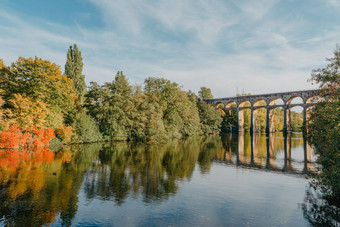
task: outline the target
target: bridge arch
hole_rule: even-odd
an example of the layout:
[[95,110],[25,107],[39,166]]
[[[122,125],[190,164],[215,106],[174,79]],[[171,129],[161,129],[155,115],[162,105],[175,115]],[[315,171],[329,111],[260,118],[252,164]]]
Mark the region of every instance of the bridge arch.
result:
[[282,98],[280,97],[273,97],[275,98],[271,98],[269,103],[270,107],[272,105],[284,105],[285,104]]
[[242,99],[239,103],[238,107],[248,107],[252,106],[252,102],[251,104],[250,100],[246,99]]
[[307,104],[319,102],[319,101],[324,100],[317,94],[313,94],[309,96],[306,100],[306,102]]
[[229,100],[231,101],[226,102],[225,107],[228,108],[232,108],[234,106],[236,109],[238,105],[237,104],[234,100]]
[[262,98],[257,98],[259,99],[255,99],[253,103],[253,106],[267,106],[268,104],[266,100]]
[[216,102],[218,103],[214,103],[216,104],[214,105],[216,109],[221,108],[221,107],[224,108],[224,106],[225,106],[223,102]]
[[305,102],[302,97],[297,95],[294,95],[292,96],[287,100],[286,104],[289,105],[293,103],[293,104],[297,103],[295,104],[304,104]]

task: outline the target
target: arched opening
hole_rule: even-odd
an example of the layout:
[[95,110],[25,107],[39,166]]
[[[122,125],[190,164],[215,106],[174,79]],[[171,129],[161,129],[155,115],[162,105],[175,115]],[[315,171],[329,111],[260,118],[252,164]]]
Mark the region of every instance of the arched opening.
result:
[[223,118],[225,115],[225,107],[224,103],[220,102],[215,105],[216,110],[218,110]]
[[235,101],[230,101],[225,104],[225,108],[224,110],[225,114],[223,117],[222,125],[221,130],[223,132],[229,132],[236,131],[237,129],[237,105]]
[[251,125],[251,108],[250,110],[251,105],[250,101],[246,100],[243,100],[239,105],[239,119],[238,117],[239,125],[239,131],[250,131]]
[[254,108],[253,113],[253,130],[256,132],[265,132],[266,130],[266,125],[267,113],[267,109],[263,107],[259,107],[261,108]]
[[287,102],[288,106],[290,104],[304,104],[304,102],[302,98],[298,96],[292,96]]
[[316,103],[324,99],[322,98],[317,95],[313,95],[309,97],[306,101],[307,104],[314,103]]
[[306,108],[306,122],[308,123],[310,119],[310,115],[313,110],[314,109],[316,104],[312,105],[311,105]]
[[288,108],[287,111],[287,131],[294,132],[302,132],[303,128],[303,107],[301,106],[293,106],[295,107]]
[[219,102],[215,104],[215,108],[217,109],[220,108],[224,108],[224,104],[221,102]]
[[237,105],[235,101],[230,101],[226,103],[225,108],[237,108]]
[[250,101],[246,100],[244,100],[240,102],[239,107],[250,107],[251,105]]
[[271,110],[272,115],[270,121],[271,125],[271,129],[270,132],[281,132],[283,131],[284,121],[284,109],[281,107],[276,107],[272,109]]
[[255,101],[253,106],[266,106],[267,105],[266,101],[262,99],[259,99]]
[[276,105],[284,105],[284,102],[281,98],[277,97],[275,98],[274,98],[270,101],[269,105],[271,106]]

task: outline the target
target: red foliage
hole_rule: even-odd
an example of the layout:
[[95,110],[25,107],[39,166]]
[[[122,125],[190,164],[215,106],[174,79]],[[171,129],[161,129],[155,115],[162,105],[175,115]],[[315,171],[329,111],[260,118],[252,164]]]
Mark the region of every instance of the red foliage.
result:
[[50,128],[40,128],[36,126],[19,127],[15,124],[10,126],[8,130],[2,131],[0,134],[0,148],[16,148],[31,147],[31,146],[35,147],[48,146],[51,139],[55,138],[54,129]]

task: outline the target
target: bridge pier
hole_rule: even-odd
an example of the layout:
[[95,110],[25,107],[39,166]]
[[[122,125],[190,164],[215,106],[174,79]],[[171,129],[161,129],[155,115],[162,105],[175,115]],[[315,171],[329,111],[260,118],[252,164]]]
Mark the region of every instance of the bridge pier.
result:
[[268,105],[266,108],[266,134],[269,134],[270,132],[270,110]]
[[254,131],[254,114],[253,107],[251,107],[251,114],[250,129],[250,133],[253,133]]
[[244,109],[239,110],[239,109],[238,107],[237,119],[238,125],[237,123],[238,127],[238,131],[240,132],[243,132],[244,130]]
[[303,130],[302,128],[303,132],[303,135],[306,136],[307,132],[307,106],[305,105],[303,105]]
[[237,110],[236,119],[236,127],[238,132],[240,128],[239,125],[240,125],[239,122],[239,118],[240,112],[239,114],[240,111],[238,106],[237,108],[236,112]]
[[283,130],[283,134],[286,135],[287,133],[287,107],[285,104],[283,108],[284,110],[284,115]]

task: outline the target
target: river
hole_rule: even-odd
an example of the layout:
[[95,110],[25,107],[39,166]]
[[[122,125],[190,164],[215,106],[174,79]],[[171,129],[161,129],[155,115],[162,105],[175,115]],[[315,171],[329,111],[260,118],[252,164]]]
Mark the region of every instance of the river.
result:
[[278,133],[268,136],[257,134],[252,136],[248,134],[230,134],[219,136],[193,137],[160,145],[152,145],[125,143],[102,143],[82,145],[65,146],[56,152],[52,151],[48,148],[38,148],[33,151],[17,150],[0,150],[0,226],[21,226],[63,225],[82,226],[309,226],[309,212],[306,208],[306,198],[310,189],[307,178],[315,174],[316,168],[314,151],[303,139],[301,134],[294,134],[284,137]]

